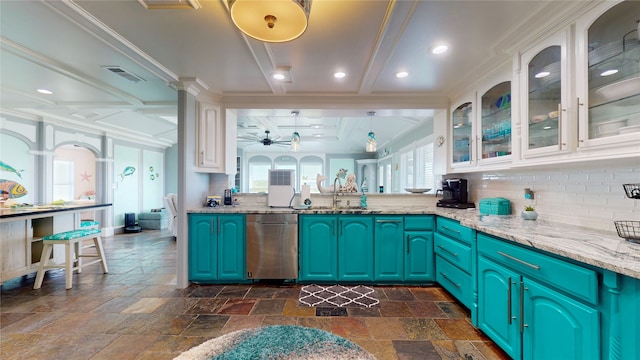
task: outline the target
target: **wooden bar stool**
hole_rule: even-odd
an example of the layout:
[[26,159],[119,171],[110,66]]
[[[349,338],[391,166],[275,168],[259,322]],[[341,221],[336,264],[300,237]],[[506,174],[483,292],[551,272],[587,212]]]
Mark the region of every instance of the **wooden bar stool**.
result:
[[[79,274],[82,267],[100,262],[104,273],[108,273],[107,265],[101,240],[101,230],[97,228],[82,228],[84,229],[75,230],[54,234],[48,235],[43,238],[43,248],[37,275],[35,280],[34,289],[38,289],[41,287],[46,270],[56,268],[64,268],[66,279],[66,289],[72,288],[72,279],[73,271],[77,270]],[[48,264],[53,248],[54,244],[61,244],[65,245],[65,264]],[[96,250],[96,254],[82,254],[82,241],[92,239]],[[91,262],[83,263],[81,259],[85,257],[97,258]]]

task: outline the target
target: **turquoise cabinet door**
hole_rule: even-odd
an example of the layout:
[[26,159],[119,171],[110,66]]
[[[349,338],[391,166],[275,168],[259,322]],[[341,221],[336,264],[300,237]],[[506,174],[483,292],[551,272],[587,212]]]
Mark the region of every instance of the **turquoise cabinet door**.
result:
[[218,264],[217,279],[222,280],[245,280],[245,264],[246,260],[245,251],[245,220],[244,215],[237,214],[231,215],[218,215],[218,237],[217,256]]
[[300,270],[299,279],[305,281],[333,281],[337,280],[337,216],[314,215],[306,216],[299,216],[300,233]]
[[404,278],[408,281],[431,281],[435,280],[433,242],[433,232],[429,231],[405,231],[404,233],[406,242],[405,247],[405,257]]
[[189,226],[189,280],[194,281],[208,281],[215,280],[217,276],[217,232],[216,234],[217,225],[215,216],[206,214],[189,214],[188,222]]
[[567,359],[595,360],[600,358],[600,327],[598,311],[535,282],[535,281],[525,278],[522,292],[524,300],[523,349],[523,360]]
[[403,217],[399,216],[375,216],[375,223],[375,280],[380,281],[400,281],[404,280],[404,252],[405,242],[403,236]]
[[338,217],[338,280],[343,281],[373,281],[374,232],[373,217],[369,216],[348,215]]
[[478,261],[478,326],[483,331],[512,358],[517,359],[521,357],[520,312],[520,275],[482,257]]

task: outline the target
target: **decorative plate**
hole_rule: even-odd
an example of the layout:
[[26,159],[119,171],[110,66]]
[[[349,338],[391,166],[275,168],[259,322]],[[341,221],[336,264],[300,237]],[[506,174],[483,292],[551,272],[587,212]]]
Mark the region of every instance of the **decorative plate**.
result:
[[405,188],[404,190],[411,193],[423,193],[428,192],[432,189],[428,188]]

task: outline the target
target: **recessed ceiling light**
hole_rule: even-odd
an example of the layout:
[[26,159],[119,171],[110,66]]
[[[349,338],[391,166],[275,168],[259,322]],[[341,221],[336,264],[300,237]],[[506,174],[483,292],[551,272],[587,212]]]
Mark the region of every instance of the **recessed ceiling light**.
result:
[[439,45],[435,47],[434,47],[431,52],[434,54],[441,54],[447,51],[448,50],[448,46],[446,45]]
[[47,89],[41,88],[36,90],[38,91],[36,92],[40,92],[38,93],[49,95],[53,94],[53,92]]
[[396,77],[399,78],[404,78],[408,76],[409,74],[409,73],[405,71],[401,71],[401,72],[396,73]]
[[335,74],[334,72],[334,77],[340,79],[346,77],[346,73],[342,72],[336,72]]
[[619,71],[616,69],[612,69],[604,71],[599,75],[602,76],[609,76],[617,73]]
[[291,71],[291,67],[289,66],[278,66],[272,74],[271,74],[273,79],[283,82],[287,82],[290,83],[292,82]]
[[543,78],[550,75],[550,72],[546,71],[541,71],[543,72],[540,72],[534,75],[534,77],[540,79],[538,78]]

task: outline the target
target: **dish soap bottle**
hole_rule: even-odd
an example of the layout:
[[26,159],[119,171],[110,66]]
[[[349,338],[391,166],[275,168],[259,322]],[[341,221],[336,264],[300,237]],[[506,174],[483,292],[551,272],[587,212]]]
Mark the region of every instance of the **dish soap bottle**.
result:
[[360,208],[365,209],[367,208],[367,198],[363,191],[363,193],[360,199]]

